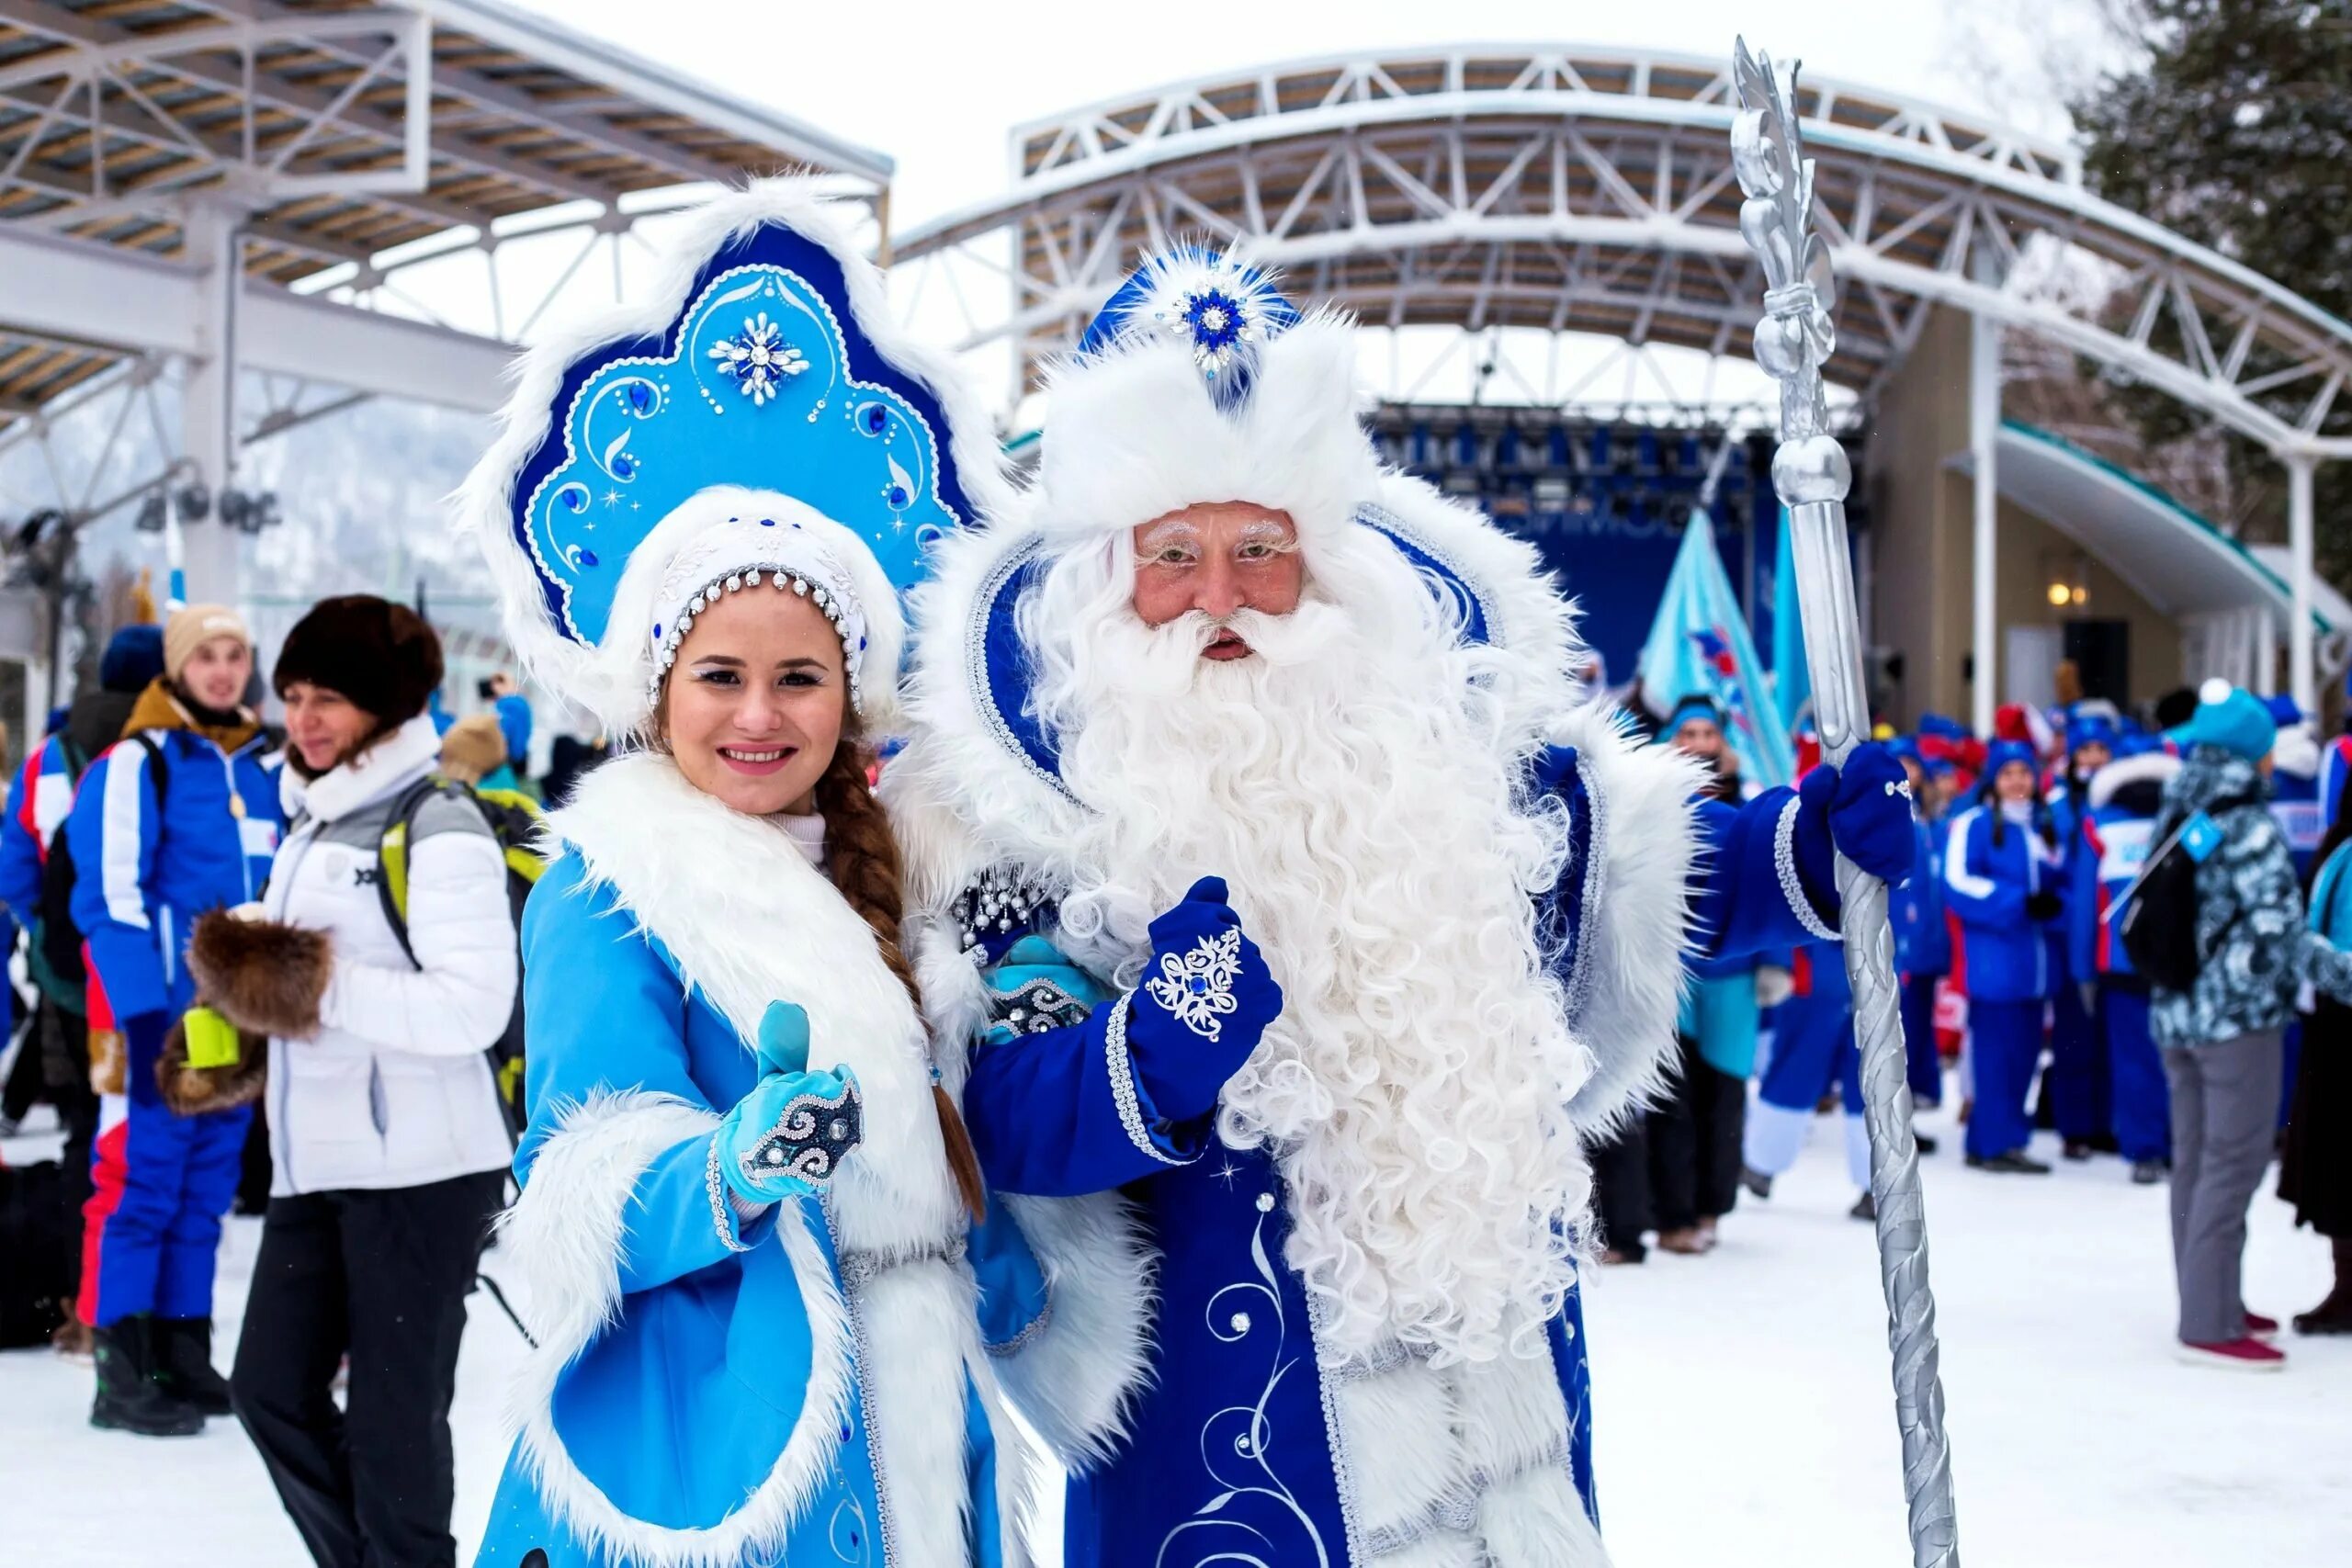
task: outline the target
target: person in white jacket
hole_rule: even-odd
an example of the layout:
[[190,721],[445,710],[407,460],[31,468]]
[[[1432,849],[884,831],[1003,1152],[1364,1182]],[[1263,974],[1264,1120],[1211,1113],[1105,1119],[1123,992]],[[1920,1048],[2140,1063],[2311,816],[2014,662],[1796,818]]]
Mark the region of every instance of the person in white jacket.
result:
[[[447,1418],[468,1293],[513,1151],[485,1050],[503,1033],[516,996],[518,962],[503,852],[466,791],[435,778],[440,741],[425,706],[444,671],[435,634],[409,609],[369,595],[323,600],[288,635],[273,675],[289,728],[283,802],[289,824],[262,905],[201,923],[189,950],[203,1000],[268,1045],[266,1111],[276,1172],[231,1388],[233,1402],[311,1556],[322,1566],[452,1564],[453,1461]],[[349,1355],[348,1412],[338,1412],[330,1384]],[[386,886],[404,873],[405,942]]]

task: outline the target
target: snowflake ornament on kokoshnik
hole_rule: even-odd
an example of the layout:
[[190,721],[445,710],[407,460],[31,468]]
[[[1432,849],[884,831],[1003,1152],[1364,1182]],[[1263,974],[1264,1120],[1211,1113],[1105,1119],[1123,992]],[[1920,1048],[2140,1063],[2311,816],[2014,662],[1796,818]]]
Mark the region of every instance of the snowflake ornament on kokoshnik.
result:
[[773,397],[783,379],[806,372],[810,364],[799,349],[783,340],[781,328],[763,311],[744,321],[741,332],[711,346],[709,355],[721,372],[736,379],[741,391],[758,407]]
[[1241,932],[1230,928],[1216,936],[1203,937],[1186,954],[1164,954],[1159,961],[1159,976],[1148,981],[1145,988],[1151,1000],[1197,1034],[1213,1041],[1220,1038],[1223,1016],[1238,1010],[1233,989],[1238,976]]

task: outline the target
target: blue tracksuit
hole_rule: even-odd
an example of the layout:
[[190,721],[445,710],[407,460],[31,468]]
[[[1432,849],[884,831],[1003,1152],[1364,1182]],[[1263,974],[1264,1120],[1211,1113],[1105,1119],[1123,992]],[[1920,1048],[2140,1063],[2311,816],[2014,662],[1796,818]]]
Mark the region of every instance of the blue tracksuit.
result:
[[171,1318],[209,1318],[220,1220],[233,1197],[249,1112],[245,1108],[180,1118],[162,1102],[154,1068],[171,1022],[192,1003],[194,987],[183,961],[187,934],[198,914],[254,899],[266,881],[282,822],[276,777],[259,760],[266,742],[258,736],[232,755],[192,729],[155,728],[119,743],[91,763],[64,828],[76,869],[72,914],[85,941],[94,992],[93,1022],[110,1015],[124,1042],[124,1083],[102,1099],[89,1219],[95,1232],[96,1286],[84,1285],[96,1327],[141,1312]]
[[[2110,798],[2086,814],[2081,844],[2073,866],[2067,919],[2073,973],[2095,978],[2111,1084],[2113,1129],[2122,1156],[2134,1162],[2169,1158],[2169,1104],[2167,1085],[2148,1023],[2148,984],[2135,973],[2109,917],[2141,870],[2153,845],[2154,818]],[[2141,767],[2137,760],[2110,767]]]
[[2031,1136],[2024,1104],[2041,1050],[2046,1003],[2064,971],[2057,942],[2064,918],[2038,923],[2027,915],[2028,899],[2038,893],[2063,889],[2064,856],[2044,840],[2038,823],[1997,818],[1997,807],[1981,803],[1953,818],[1945,836],[1945,887],[1948,905],[1960,922],[1961,960],[1970,1003],[1971,1061],[1974,1077],[1974,1100],[1967,1134],[1967,1151],[1973,1157],[1989,1157],[2024,1149]]
[[[2084,1004],[2078,982],[2095,977],[2076,964],[2069,944],[2061,942],[2057,949],[2061,968],[2053,974],[2051,987],[2050,1061],[2041,1088],[2053,1124],[2067,1142],[2086,1142],[2106,1136],[2111,1128],[2110,1091],[2106,1054],[2098,1021]],[[2063,784],[2051,790],[2047,797],[2064,872],[2062,885],[2072,893],[2076,867],[2086,855],[2081,829],[2088,808],[2088,794],[2074,795]]]
[[1916,1102],[1930,1107],[1941,1103],[1941,1068],[1933,1024],[1937,985],[1951,970],[1951,946],[1943,886],[1940,832],[1933,824],[1917,820],[1914,872],[1902,886],[1889,889],[1890,915],[1901,998],[1901,1016],[1905,1037],[1907,1077]]

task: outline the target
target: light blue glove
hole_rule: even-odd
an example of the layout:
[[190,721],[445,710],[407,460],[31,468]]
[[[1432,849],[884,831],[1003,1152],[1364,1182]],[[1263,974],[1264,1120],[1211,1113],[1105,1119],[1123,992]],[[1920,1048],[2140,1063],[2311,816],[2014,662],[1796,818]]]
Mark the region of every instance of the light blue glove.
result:
[[831,1179],[841,1161],[862,1138],[862,1101],[855,1077],[846,1067],[808,1072],[809,1032],[806,1010],[787,1002],[770,1004],[760,1024],[757,1053],[765,1071],[757,1083],[722,1119],[717,1136],[720,1174],[730,1191],[746,1203],[763,1204],[808,1195]]

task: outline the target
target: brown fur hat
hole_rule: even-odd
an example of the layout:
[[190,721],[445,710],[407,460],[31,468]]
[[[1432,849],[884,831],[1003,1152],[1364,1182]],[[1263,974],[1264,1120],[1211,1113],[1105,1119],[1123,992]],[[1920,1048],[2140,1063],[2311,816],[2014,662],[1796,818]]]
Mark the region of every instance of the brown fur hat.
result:
[[196,1068],[187,1063],[185,1019],[173,1021],[155,1066],[156,1083],[167,1107],[176,1114],[190,1115],[232,1109],[259,1100],[266,1085],[267,1037],[240,1029],[240,1059],[232,1067]]
[[320,1028],[320,1007],[333,972],[332,948],[327,934],[273,921],[241,919],[221,909],[201,915],[194,927],[187,954],[188,965],[209,1004],[243,1031],[293,1039],[312,1038]]

